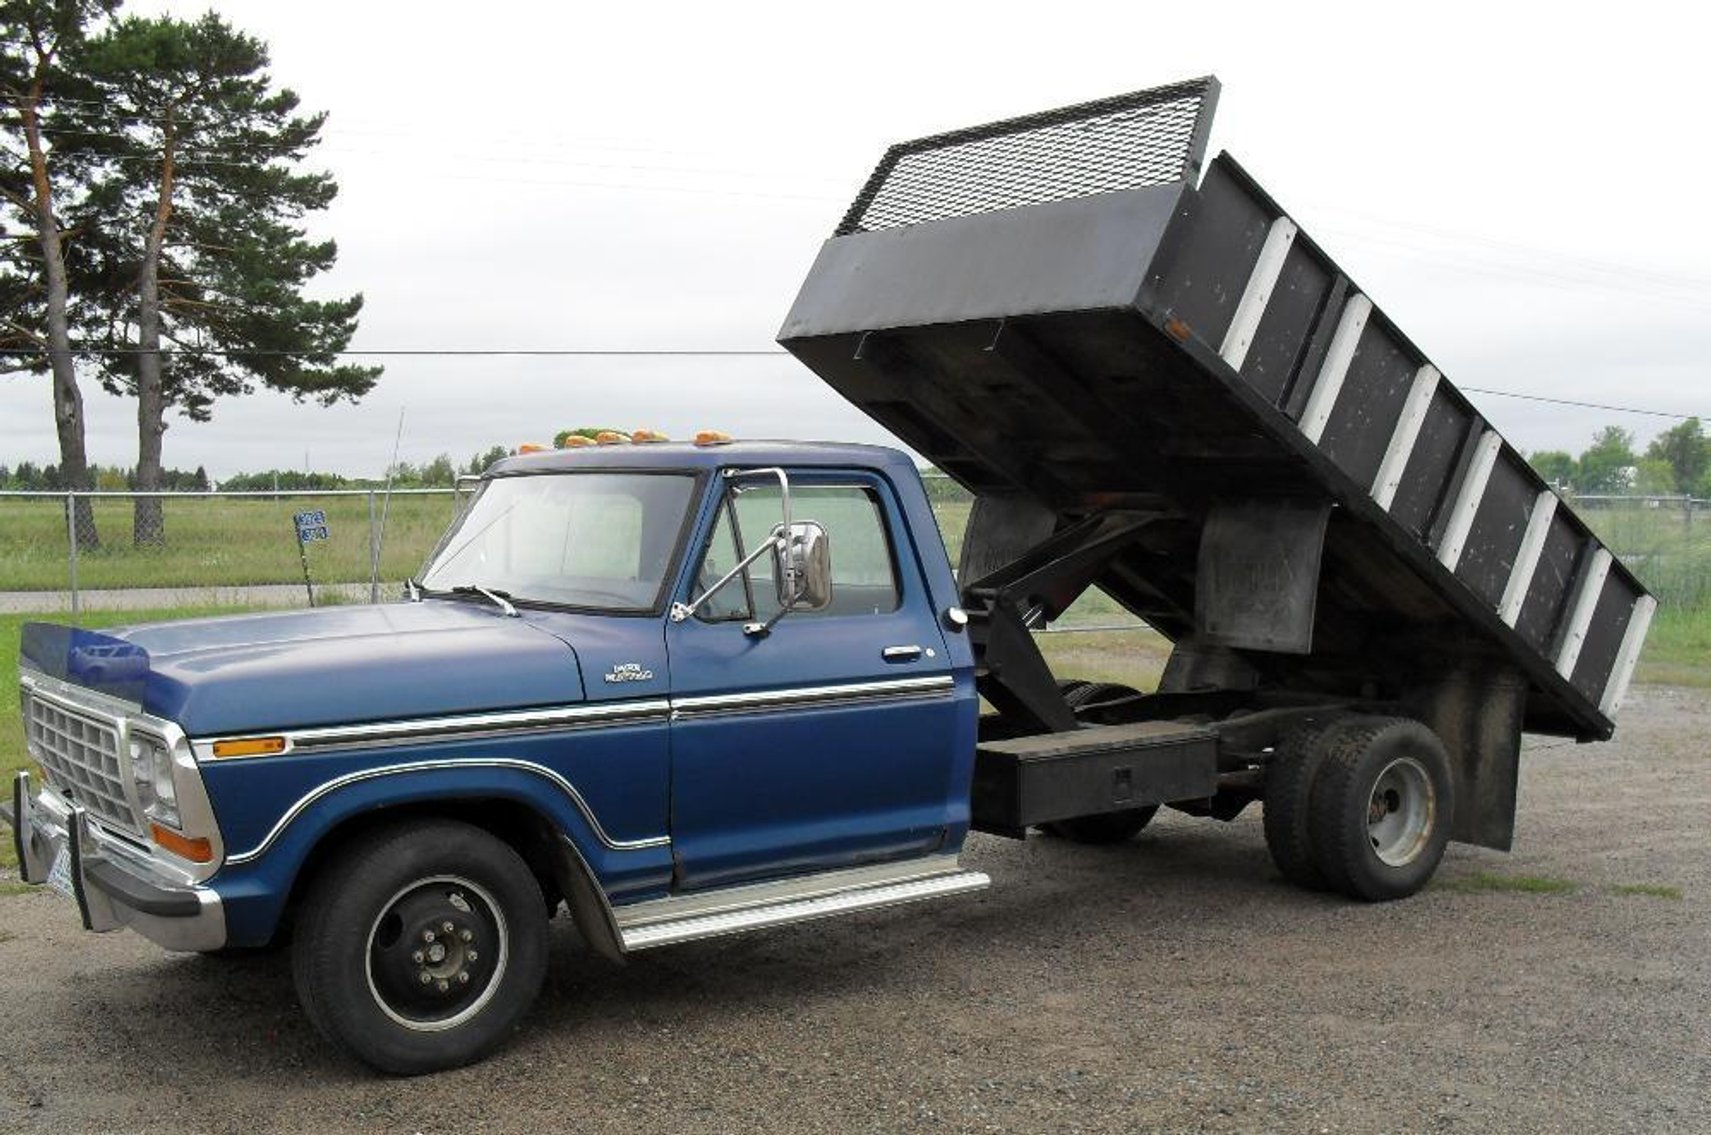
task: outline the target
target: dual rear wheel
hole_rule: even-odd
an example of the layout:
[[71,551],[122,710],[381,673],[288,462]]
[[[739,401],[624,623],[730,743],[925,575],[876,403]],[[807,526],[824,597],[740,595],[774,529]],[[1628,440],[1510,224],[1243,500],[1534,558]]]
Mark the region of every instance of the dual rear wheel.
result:
[[1420,722],[1398,717],[1349,716],[1308,724],[1280,743],[1268,769],[1264,801],[1264,828],[1269,851],[1285,878],[1310,889],[1333,890],[1363,901],[1389,901],[1417,893],[1435,872],[1447,845],[1453,813],[1453,786],[1447,754],[1437,736]]

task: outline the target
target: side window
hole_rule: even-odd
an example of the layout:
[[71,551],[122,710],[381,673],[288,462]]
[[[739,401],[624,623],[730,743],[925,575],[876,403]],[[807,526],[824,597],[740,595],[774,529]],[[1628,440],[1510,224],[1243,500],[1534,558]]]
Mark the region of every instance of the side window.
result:
[[[830,535],[833,584],[833,601],[820,615],[877,614],[896,610],[900,600],[892,548],[880,503],[870,490],[857,486],[804,486],[791,490],[793,519],[819,521]],[[736,494],[735,506],[740,540],[744,549],[751,549],[767,538],[782,516],[779,493],[776,487],[753,486]],[[751,567],[753,601],[759,617],[769,617],[779,610],[771,556],[764,556]],[[815,613],[799,612],[790,617],[808,617]]]

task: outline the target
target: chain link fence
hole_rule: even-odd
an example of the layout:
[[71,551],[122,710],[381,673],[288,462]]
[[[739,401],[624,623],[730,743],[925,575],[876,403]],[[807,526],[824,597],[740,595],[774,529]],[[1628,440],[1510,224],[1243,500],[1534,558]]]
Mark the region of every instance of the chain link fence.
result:
[[[477,480],[465,477],[455,488],[183,493],[0,491],[0,613],[96,610],[278,606],[374,601],[395,597],[455,517]],[[1702,609],[1711,605],[1711,502],[1687,496],[1580,496],[1573,504],[1609,548],[1623,559],[1667,608]],[[973,498],[944,474],[928,473],[926,487],[950,558],[956,560]],[[1144,625],[1094,589],[1049,628],[1050,632],[1134,631]],[[298,545],[296,515],[324,512],[326,538]]]
[[[102,492],[0,492],[0,612],[78,612],[82,610],[246,606],[286,606],[375,600],[397,594],[404,579],[418,571],[431,548],[454,518],[466,494],[463,487],[439,489],[176,493]],[[296,516],[301,513],[324,513],[324,537],[299,544]]]

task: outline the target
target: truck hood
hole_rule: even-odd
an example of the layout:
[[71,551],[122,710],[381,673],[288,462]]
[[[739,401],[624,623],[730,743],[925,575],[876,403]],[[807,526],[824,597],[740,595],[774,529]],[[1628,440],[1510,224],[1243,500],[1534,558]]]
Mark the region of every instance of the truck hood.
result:
[[421,603],[339,607],[191,620],[93,632],[49,624],[26,624],[21,649],[26,664],[54,677],[141,704],[148,713],[174,721],[193,736],[444,715],[577,702],[585,697],[578,658],[570,645],[523,618],[509,618],[478,602],[434,601]]

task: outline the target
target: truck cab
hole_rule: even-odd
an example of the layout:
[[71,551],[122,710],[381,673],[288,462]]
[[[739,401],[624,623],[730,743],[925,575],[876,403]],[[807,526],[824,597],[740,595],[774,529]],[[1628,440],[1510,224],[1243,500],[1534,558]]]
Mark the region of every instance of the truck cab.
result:
[[973,659],[950,569],[915,466],[899,451],[850,444],[722,443],[600,446],[512,458],[490,470],[401,603],[222,618],[96,633],[36,624],[25,635],[23,684],[28,741],[48,783],[37,793],[26,774],[14,786],[15,829],[26,877],[69,892],[92,930],[130,926],[167,947],[208,952],[267,946],[291,928],[303,1001],[324,1031],[374,1065],[405,1072],[462,1062],[484,1050],[532,998],[544,967],[545,918],[564,901],[593,945],[614,958],[640,948],[983,887],[986,877],[961,868],[978,716]]

